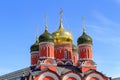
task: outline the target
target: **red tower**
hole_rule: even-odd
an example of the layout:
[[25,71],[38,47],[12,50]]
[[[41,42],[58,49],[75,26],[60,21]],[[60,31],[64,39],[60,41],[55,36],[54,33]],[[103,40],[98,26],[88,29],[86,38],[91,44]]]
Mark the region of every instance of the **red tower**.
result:
[[60,12],[60,25],[58,30],[54,32],[53,31],[54,41],[54,45],[55,43],[54,49],[55,59],[57,60],[57,64],[60,65],[72,65],[73,64],[72,61],[72,40],[73,42],[72,34],[64,29],[62,22],[62,9]]
[[47,25],[45,31],[41,36],[40,34],[39,41],[39,45],[40,47],[39,48],[40,52],[39,53],[40,59],[45,59],[50,58],[54,59],[54,49],[53,36],[48,32],[48,28]]
[[75,46],[73,43],[73,38],[72,34],[64,29],[62,22],[62,9],[60,12],[60,25],[57,31],[56,31],[51,34],[48,31],[48,29],[47,24],[43,34],[39,36],[39,42],[37,37],[36,42],[36,43],[31,46],[31,65],[36,65],[32,67],[29,75],[28,80],[110,80],[106,76],[96,70],[96,65],[94,61],[92,59],[92,38],[86,34],[85,27],[83,24],[83,34],[78,38],[77,43],[79,45]]
[[36,38],[36,42],[32,45],[30,49],[31,51],[31,66],[33,66],[37,64],[39,57],[39,41],[37,36]]
[[45,32],[41,35],[39,37],[39,52],[40,50],[39,55],[39,63],[37,67],[39,67],[39,69],[46,69],[47,68],[53,71],[56,71],[56,63],[54,59],[54,41],[53,43],[54,37],[53,39],[52,33],[51,35],[48,31],[48,28],[46,24]]
[[95,64],[92,59],[92,38],[86,34],[85,29],[86,28],[83,28],[83,32],[82,36],[79,37],[77,42],[78,44],[78,51],[79,57],[78,55],[79,60],[78,61],[78,65],[81,71],[84,72],[89,71],[87,70],[94,69],[95,71],[96,67]]

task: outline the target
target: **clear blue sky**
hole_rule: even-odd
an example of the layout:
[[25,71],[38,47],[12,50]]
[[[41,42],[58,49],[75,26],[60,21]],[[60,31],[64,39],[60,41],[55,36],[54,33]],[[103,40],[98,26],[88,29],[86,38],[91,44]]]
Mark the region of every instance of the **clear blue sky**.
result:
[[81,17],[84,16],[86,17],[86,21],[87,34],[88,34],[92,37],[93,41],[93,53],[94,61],[96,62],[98,71],[102,72],[108,76],[113,77],[120,77],[120,25],[120,0],[0,0],[0,75],[21,69],[30,66],[30,46],[35,42],[36,28],[37,24],[39,28],[39,35],[43,33],[44,32],[45,18],[44,18],[46,13],[48,13],[48,24],[49,30],[51,33],[58,29],[59,23],[59,12],[61,7],[63,10],[63,18],[64,28],[69,31],[73,30],[72,31],[74,38],[74,44],[77,44],[77,39],[82,33],[82,24]]

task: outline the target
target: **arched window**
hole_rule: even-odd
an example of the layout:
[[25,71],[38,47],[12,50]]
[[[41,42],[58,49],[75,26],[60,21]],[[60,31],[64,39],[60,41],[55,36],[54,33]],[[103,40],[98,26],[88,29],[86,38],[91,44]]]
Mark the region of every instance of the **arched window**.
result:
[[48,47],[48,57],[50,57],[50,47]]
[[69,58],[69,55],[67,50],[65,50],[64,53],[64,58],[67,59]]

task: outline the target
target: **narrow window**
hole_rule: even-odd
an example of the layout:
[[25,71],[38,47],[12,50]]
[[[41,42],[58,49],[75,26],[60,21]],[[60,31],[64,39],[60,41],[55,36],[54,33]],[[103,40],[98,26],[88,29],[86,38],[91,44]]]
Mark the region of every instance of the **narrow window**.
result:
[[66,49],[64,52],[64,58],[67,59],[69,58],[68,55],[69,57],[68,52]]

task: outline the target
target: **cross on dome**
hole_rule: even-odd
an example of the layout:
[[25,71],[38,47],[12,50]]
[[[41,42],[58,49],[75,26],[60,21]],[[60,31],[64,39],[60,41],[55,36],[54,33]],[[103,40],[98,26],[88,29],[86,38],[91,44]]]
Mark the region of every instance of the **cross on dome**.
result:
[[82,22],[83,32],[86,33],[86,29],[85,22],[85,17],[83,15],[82,20]]
[[62,16],[63,12],[62,7],[60,10],[60,20],[62,20]]

